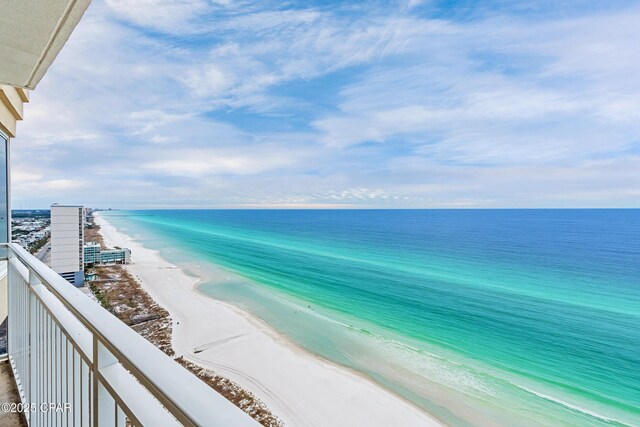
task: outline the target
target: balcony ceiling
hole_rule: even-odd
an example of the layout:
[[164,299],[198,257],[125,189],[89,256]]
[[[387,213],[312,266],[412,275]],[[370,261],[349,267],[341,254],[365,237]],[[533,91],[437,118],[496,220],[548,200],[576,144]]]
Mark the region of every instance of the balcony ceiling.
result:
[[0,83],[30,89],[34,89],[60,51],[87,8],[91,0],[0,0]]

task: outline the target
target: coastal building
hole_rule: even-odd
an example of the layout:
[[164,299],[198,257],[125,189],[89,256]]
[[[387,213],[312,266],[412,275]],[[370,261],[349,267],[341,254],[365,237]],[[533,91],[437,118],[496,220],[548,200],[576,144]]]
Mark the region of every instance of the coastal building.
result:
[[[61,277],[59,273],[73,273],[74,282],[83,268],[82,221],[75,215],[84,216],[79,207],[71,207],[67,218],[63,218],[61,207],[51,208],[61,213],[59,227],[51,226],[53,243],[61,243],[55,263],[59,271],[48,267],[16,243],[11,242],[10,138],[16,137],[16,122],[23,119],[23,104],[29,101],[28,90],[35,89],[79,22],[91,0],[22,0],[3,2],[0,8],[0,358],[7,362],[0,364],[0,384],[7,407],[38,408],[32,411],[0,411],[0,425],[38,425],[147,426],[213,426],[258,427],[258,423],[186,369]],[[39,147],[45,155],[55,145]],[[68,256],[68,265],[62,262]]]
[[51,206],[51,268],[70,283],[81,287],[84,283],[84,207],[80,206],[55,204]]
[[95,242],[90,242],[84,245],[84,262],[85,266],[113,264],[128,264],[130,261],[131,251],[126,248],[104,249],[101,248],[99,243]]
[[120,249],[110,249],[101,251],[100,258],[100,262],[103,264],[113,264],[111,263],[120,264],[128,264],[130,261],[130,257],[131,253],[129,249],[125,248]]
[[84,262],[85,266],[89,266],[100,263],[100,256],[101,248],[98,242],[90,242],[84,245]]

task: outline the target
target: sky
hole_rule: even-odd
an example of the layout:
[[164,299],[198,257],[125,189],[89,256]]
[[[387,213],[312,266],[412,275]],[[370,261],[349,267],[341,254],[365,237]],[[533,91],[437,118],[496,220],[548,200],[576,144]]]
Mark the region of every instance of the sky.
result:
[[228,0],[95,0],[32,96],[12,146],[13,209],[45,208],[55,202],[128,209],[171,208],[461,208],[640,207],[640,1],[547,0],[301,1],[287,2]]

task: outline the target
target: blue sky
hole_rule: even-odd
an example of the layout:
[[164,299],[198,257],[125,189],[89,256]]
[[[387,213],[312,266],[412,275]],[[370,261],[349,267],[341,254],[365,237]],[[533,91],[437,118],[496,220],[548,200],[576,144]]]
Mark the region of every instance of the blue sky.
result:
[[94,0],[79,26],[31,98],[12,149],[13,208],[37,208],[60,202],[119,208],[297,208],[316,207],[373,208],[541,207],[640,207],[640,42],[640,1],[462,1],[272,2],[266,1]]

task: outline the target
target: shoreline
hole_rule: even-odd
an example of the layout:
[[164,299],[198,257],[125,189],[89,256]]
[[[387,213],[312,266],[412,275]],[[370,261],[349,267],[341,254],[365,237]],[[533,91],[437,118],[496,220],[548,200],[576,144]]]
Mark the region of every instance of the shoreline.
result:
[[280,334],[260,319],[239,308],[213,298],[198,290],[201,278],[189,275],[179,267],[164,259],[157,251],[149,249],[118,230],[100,215],[95,215],[96,221],[101,227],[102,236],[109,245],[129,247],[132,251],[132,264],[124,266],[141,284],[154,300],[170,313],[173,325],[172,345],[177,356],[231,379],[254,394],[286,425],[304,426],[351,425],[386,426],[390,425],[443,426],[442,422],[362,375],[326,360],[303,349]]

